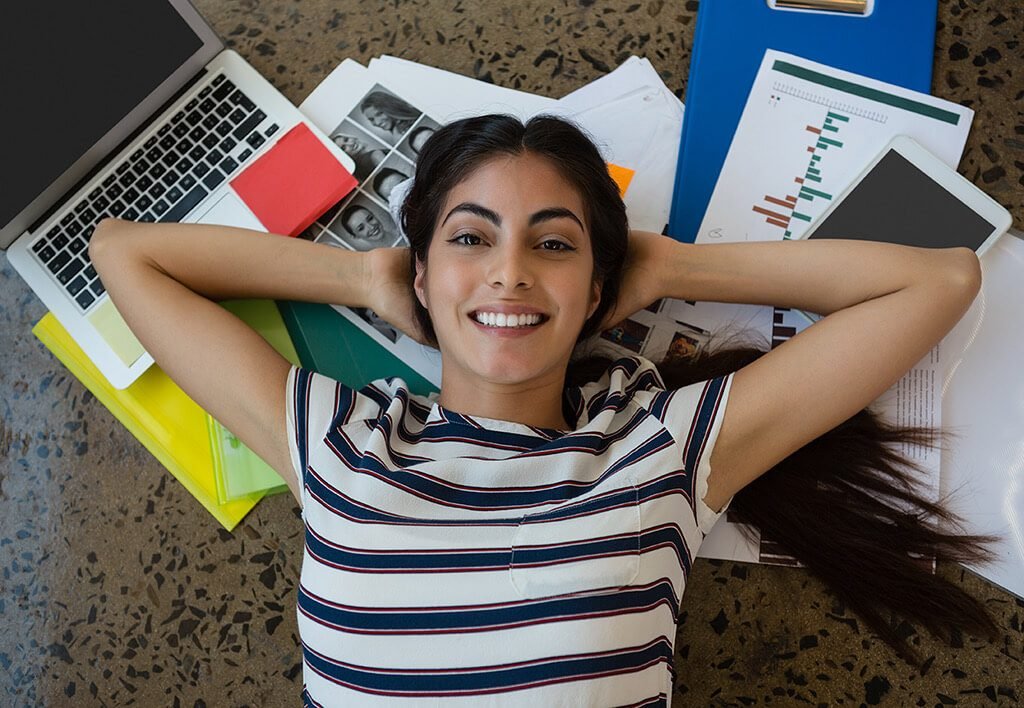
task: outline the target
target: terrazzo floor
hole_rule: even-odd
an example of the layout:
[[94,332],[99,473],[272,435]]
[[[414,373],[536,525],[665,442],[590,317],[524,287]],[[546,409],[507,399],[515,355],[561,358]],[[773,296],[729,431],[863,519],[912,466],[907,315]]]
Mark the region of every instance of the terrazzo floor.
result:
[[[302,680],[294,602],[303,542],[298,505],[286,494],[263,500],[232,534],[225,531],[29,333],[45,309],[2,257],[0,264],[0,612],[0,706],[298,706]],[[1014,705],[1024,699],[1024,603],[952,564],[939,571],[984,601],[1001,627],[1002,637],[991,643],[964,636],[948,647],[904,622],[899,628],[928,659],[922,672],[901,662],[823,587],[801,570],[698,560],[689,581],[677,640],[675,706],[817,705]],[[698,2],[580,0],[576,2],[372,2],[305,0],[198,0],[195,4],[222,37],[298,104],[340,60],[388,53],[524,90],[558,97],[610,70],[632,53],[646,55],[682,98]],[[933,93],[972,107],[977,113],[960,171],[1012,211],[1018,229],[1024,222],[1024,7],[1018,0],[940,0]]]

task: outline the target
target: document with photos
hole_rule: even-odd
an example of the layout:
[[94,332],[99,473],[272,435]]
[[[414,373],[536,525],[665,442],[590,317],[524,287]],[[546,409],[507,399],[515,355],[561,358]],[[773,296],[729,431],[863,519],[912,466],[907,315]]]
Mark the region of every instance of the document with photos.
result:
[[[344,151],[353,158],[358,188],[329,210],[306,231],[303,237],[323,244],[360,251],[367,251],[375,248],[409,245],[396,223],[395,188],[413,175],[419,149],[441,124],[384,85],[361,64],[346,59],[301,106],[301,110]],[[371,309],[336,305],[335,309],[352,321],[371,337],[436,386],[440,387],[440,354],[436,349],[416,342],[388,324]]]

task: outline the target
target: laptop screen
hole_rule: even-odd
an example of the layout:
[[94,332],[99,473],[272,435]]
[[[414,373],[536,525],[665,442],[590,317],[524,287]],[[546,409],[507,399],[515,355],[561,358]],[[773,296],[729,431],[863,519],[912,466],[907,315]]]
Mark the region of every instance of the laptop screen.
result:
[[0,87],[4,108],[0,113],[1,141],[0,161],[7,176],[0,194],[0,226],[9,222],[202,47],[203,41],[168,0],[124,0],[120,1],[51,3],[41,2],[10,3],[3,12],[4,40],[0,53],[3,69]]

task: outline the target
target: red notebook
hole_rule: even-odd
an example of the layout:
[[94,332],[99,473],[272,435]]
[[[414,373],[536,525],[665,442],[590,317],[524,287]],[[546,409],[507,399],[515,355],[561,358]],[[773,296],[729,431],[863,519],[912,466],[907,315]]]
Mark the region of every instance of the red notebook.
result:
[[283,235],[296,236],[305,230],[312,222],[356,187],[357,181],[305,123],[299,123],[279,139],[275,145],[233,180],[230,185],[269,232]]

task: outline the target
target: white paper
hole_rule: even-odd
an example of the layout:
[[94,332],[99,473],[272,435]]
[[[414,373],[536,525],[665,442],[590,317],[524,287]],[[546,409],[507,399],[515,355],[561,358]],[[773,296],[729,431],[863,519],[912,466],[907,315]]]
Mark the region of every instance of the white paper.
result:
[[[798,238],[895,135],[909,135],[955,169],[962,154],[973,116],[970,108],[768,49],[759,70],[695,241],[701,243],[764,241]],[[768,337],[776,314],[770,307],[702,302],[698,306],[709,317],[734,327],[746,322]]]
[[492,113],[502,113],[516,116],[524,120],[554,104],[554,99],[496,85],[447,71],[391,56],[384,56],[370,61],[370,69],[376,77],[380,78],[413,104],[419,106],[436,120],[443,123],[467,117]]
[[[334,140],[355,161],[355,173],[360,186],[313,224],[302,237],[327,245],[363,251],[378,247],[407,246],[408,242],[400,232],[390,212],[389,200],[393,187],[413,174],[419,142],[439,127],[439,123],[400,96],[393,87],[365,67],[346,59],[313,91],[300,108],[314,124]],[[372,310],[335,305],[334,309],[354,323],[365,333],[438,388],[441,383],[441,357],[436,349],[416,342],[381,319]],[[395,107],[384,111],[380,120],[368,111],[370,94],[384,98]]]
[[1003,236],[981,257],[983,277],[982,292],[964,318],[942,343],[951,362],[941,394],[945,426],[955,434],[949,452],[942,457],[942,494],[952,493],[951,508],[964,518],[967,533],[994,534],[1000,539],[993,548],[998,559],[991,565],[966,564],[970,570],[1024,599],[1024,375],[1021,370],[1024,359],[1024,328],[1020,324],[1024,307],[1024,241],[1012,232]]
[[649,62],[633,56],[612,72],[569,94],[544,112],[569,118],[593,137],[606,161],[635,172],[624,197],[630,226],[634,229],[661,233],[667,225],[670,212],[683,115],[683,106],[664,84]]

